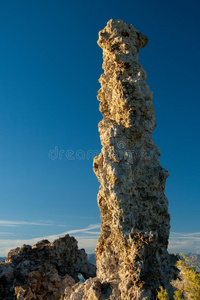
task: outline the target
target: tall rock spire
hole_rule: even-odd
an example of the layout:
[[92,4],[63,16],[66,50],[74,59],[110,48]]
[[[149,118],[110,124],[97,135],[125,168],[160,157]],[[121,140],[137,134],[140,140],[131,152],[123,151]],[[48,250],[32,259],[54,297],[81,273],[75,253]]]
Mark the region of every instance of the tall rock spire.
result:
[[102,147],[100,155],[94,159],[94,171],[100,183],[98,198],[98,203],[101,213],[101,232],[96,251],[97,277],[88,279],[85,283],[78,283],[71,288],[66,288],[64,300],[84,300],[88,299],[97,300],[156,300],[159,287],[163,286],[168,292],[171,300],[173,289],[170,284],[171,279],[176,278],[176,270],[173,259],[167,252],[170,224],[170,217],[168,211],[168,201],[164,193],[166,179],[169,175],[167,170],[163,169],[160,164],[160,149],[155,144],[152,138],[152,133],[156,125],[152,99],[152,93],[146,83],[146,73],[138,61],[138,53],[141,48],[146,46],[148,39],[133,27],[121,20],[110,20],[107,25],[99,34],[98,44],[103,50],[103,65],[104,73],[100,78],[101,87],[98,93],[98,98],[103,119],[99,122],[99,129]]
[[170,225],[170,217],[168,211],[168,201],[164,193],[166,179],[169,175],[168,171],[162,168],[160,164],[160,149],[155,144],[151,135],[156,125],[152,99],[153,95],[146,82],[146,73],[138,61],[138,51],[147,45],[148,38],[122,20],[110,20],[105,28],[99,32],[98,44],[103,50],[103,65],[104,73],[100,78],[101,87],[98,93],[98,98],[103,119],[99,122],[99,129],[102,147],[100,155],[94,159],[94,171],[100,183],[98,198],[98,203],[101,213],[101,232],[96,251],[97,275],[102,281],[110,281],[114,279],[119,281],[120,299],[155,299],[157,290],[161,284],[167,288],[169,284],[168,274],[169,270],[169,255],[167,251]]

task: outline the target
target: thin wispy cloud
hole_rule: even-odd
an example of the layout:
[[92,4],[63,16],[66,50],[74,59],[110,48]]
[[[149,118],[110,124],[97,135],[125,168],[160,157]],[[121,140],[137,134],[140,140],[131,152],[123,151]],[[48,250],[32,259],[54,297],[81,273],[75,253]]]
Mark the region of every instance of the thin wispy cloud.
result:
[[2,226],[15,227],[24,225],[39,226],[51,226],[53,223],[51,221],[35,222],[17,221],[1,220],[0,221],[0,226]]
[[[100,228],[100,224],[91,224],[93,225],[89,225],[88,227],[81,229],[74,230],[68,231],[64,234],[70,234],[79,232],[88,233],[93,233],[94,235],[94,232],[89,231],[95,229]],[[96,233],[99,234],[99,232]]]
[[[49,239],[47,240],[52,241],[67,234],[71,235],[72,233],[78,240],[76,233],[81,233],[86,234],[83,236],[79,236],[79,239],[86,239],[86,241],[88,240],[87,235],[88,234],[93,234],[95,237],[96,239],[99,235],[99,232],[95,232],[91,230],[95,229],[100,228],[101,225],[99,224],[94,224],[90,225],[88,227],[74,230],[66,231],[56,235],[51,235],[40,238],[41,239]],[[91,240],[91,235],[90,238]]]
[[181,233],[171,232],[171,237],[177,238],[176,237],[180,238],[184,237],[185,238],[189,238],[193,237],[191,238],[197,237],[198,240],[200,237],[200,232],[192,233]]
[[100,231],[91,231],[93,232],[88,231],[84,231],[85,233],[90,234],[100,235]]
[[200,232],[190,233],[181,233],[171,232],[169,242],[169,251],[172,252],[186,252],[184,253],[192,252],[196,252],[200,250]]
[[13,235],[13,233],[11,232],[0,232],[0,236],[5,235]]

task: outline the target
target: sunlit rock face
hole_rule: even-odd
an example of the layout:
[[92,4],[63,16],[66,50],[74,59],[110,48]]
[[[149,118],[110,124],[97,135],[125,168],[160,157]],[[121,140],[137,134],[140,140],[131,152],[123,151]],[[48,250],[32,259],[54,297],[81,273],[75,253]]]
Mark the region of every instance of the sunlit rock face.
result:
[[167,252],[170,224],[170,217],[168,213],[168,201],[164,193],[166,179],[169,173],[160,166],[160,150],[155,144],[151,136],[156,125],[152,101],[152,93],[146,83],[146,73],[138,61],[138,53],[140,49],[147,45],[148,39],[133,27],[121,20],[110,20],[107,25],[99,34],[98,44],[103,50],[103,64],[104,74],[100,77],[101,88],[98,93],[98,98],[103,119],[99,124],[99,129],[102,146],[102,150],[99,156],[94,159],[94,171],[101,185],[99,190],[98,199],[102,219],[101,232],[96,251],[97,277],[88,279],[85,283],[79,283],[66,288],[62,299],[67,300],[101,300],[109,299],[114,300],[140,300],[144,299],[156,300],[158,287],[162,286],[167,289],[171,300],[172,298],[172,289],[170,282],[177,274],[173,259]]
[[105,28],[99,32],[98,44],[103,50],[103,65],[104,73],[100,78],[101,87],[98,93],[98,98],[103,119],[99,124],[99,129],[102,147],[100,155],[94,159],[94,171],[100,183],[98,198],[98,203],[101,213],[101,233],[96,251],[97,275],[101,282],[118,282],[118,299],[156,299],[157,290],[161,284],[170,291],[169,281],[171,272],[170,265],[170,257],[167,251],[170,225],[170,217],[168,211],[168,201],[164,193],[166,179],[169,175],[168,171],[162,168],[160,164],[160,149],[155,144],[152,138],[152,133],[156,125],[152,99],[153,95],[146,82],[146,73],[138,61],[138,51],[147,45],[148,38],[122,20],[110,20]]

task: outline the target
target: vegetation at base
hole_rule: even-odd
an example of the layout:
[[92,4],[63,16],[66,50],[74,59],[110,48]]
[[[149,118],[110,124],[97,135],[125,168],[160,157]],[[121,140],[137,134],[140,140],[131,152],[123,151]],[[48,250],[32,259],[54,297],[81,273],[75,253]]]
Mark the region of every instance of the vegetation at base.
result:
[[[176,289],[175,293],[174,291],[173,299],[176,300],[188,299],[193,300],[200,300],[200,272],[199,274],[196,270],[196,266],[197,267],[199,268],[199,264],[187,257],[183,254],[181,254],[184,260],[180,259],[177,263],[177,267],[180,269],[179,279],[176,280],[172,282],[172,284]],[[169,297],[167,291],[162,288],[161,286],[158,292],[157,299],[162,300],[169,300]]]
[[157,299],[162,300],[169,300],[169,298],[166,288],[165,291],[161,285],[160,290],[161,291],[158,291]]

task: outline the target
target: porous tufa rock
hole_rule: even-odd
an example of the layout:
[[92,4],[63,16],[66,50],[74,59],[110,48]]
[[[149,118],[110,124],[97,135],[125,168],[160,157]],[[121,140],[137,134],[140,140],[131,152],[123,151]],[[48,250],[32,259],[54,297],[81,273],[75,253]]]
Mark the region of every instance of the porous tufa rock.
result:
[[152,132],[156,125],[152,100],[153,95],[146,83],[146,73],[138,61],[138,51],[147,44],[148,39],[133,27],[121,20],[110,20],[107,25],[99,34],[98,44],[103,50],[103,65],[104,73],[100,78],[101,88],[98,93],[98,99],[100,103],[100,110],[104,118],[99,124],[99,129],[101,141],[103,147],[100,155],[94,159],[94,171],[101,183],[98,196],[98,203],[100,208],[102,221],[101,228],[101,233],[96,251],[97,275],[102,281],[111,281],[116,277],[119,281],[120,299],[155,299],[158,287],[162,285],[170,291],[171,270],[170,265],[171,259],[167,251],[170,225],[170,217],[168,211],[168,201],[164,193],[166,179],[169,175],[168,171],[162,168],[160,164],[160,150],[155,144],[152,138]]
[[38,299],[59,300],[64,293],[66,287],[71,287],[79,281],[78,274],[82,274],[85,278],[94,277],[96,274],[96,267],[89,263],[84,249],[78,249],[78,244],[75,238],[67,235],[65,237],[57,239],[51,243],[47,240],[42,240],[32,247],[28,245],[24,245],[9,252],[5,262],[0,263],[0,299],[9,300],[18,299],[23,300]]
[[100,187],[98,195],[98,203],[101,213],[101,232],[96,250],[97,278],[88,280],[84,283],[79,283],[66,290],[65,299],[75,300],[88,299],[122,299],[126,300],[137,299],[156,299],[158,290],[161,285],[168,290],[170,298],[173,290],[170,283],[177,273],[172,257],[167,253],[170,225],[170,217],[168,211],[168,201],[164,193],[166,179],[170,173],[160,166],[160,149],[155,144],[152,138],[152,133],[156,125],[152,100],[153,96],[146,82],[146,73],[138,61],[138,51],[147,45],[148,38],[122,20],[110,20],[107,25],[99,34],[98,44],[103,50],[103,65],[104,73],[100,78],[101,87],[98,93],[98,98],[103,119],[99,122],[99,129],[102,147],[100,155],[94,159],[94,171],[100,183]]

